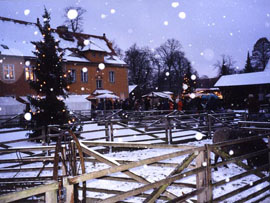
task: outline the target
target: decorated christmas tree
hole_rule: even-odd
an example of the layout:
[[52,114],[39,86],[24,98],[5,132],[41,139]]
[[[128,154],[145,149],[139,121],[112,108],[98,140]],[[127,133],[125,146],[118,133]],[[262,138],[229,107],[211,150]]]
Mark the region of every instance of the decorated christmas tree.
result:
[[[42,41],[32,42],[35,46],[36,51],[32,52],[36,55],[36,61],[35,66],[33,70],[35,76],[34,80],[30,81],[30,87],[35,90],[37,95],[30,97],[29,98],[31,104],[34,108],[33,113],[33,120],[35,124],[35,127],[43,127],[47,130],[47,126],[53,124],[62,125],[71,121],[69,117],[69,113],[63,101],[63,99],[67,97],[66,93],[66,89],[68,86],[68,81],[65,72],[64,72],[62,59],[63,55],[63,51],[59,46],[59,41],[56,41],[53,35],[53,32],[50,26],[50,15],[46,9],[43,16],[43,26],[39,19],[37,19],[37,26],[42,36]],[[40,134],[36,132],[32,133],[32,137],[38,136]]]

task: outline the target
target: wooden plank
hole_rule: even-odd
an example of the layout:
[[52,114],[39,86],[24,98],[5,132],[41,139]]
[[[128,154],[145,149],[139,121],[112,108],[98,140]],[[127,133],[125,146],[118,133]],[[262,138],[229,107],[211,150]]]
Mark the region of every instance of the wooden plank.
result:
[[[198,156],[193,153],[191,154],[183,160],[183,162],[176,167],[169,175],[168,177],[170,177],[176,174],[178,174],[182,172],[182,171]],[[156,189],[146,198],[144,202],[147,203],[154,203],[157,199],[167,188],[170,184],[168,183],[166,184],[165,184]]]
[[88,180],[100,177],[114,173],[124,171],[133,168],[149,164],[163,160],[164,160],[192,153],[196,151],[200,151],[206,149],[203,147],[197,147],[197,148],[181,151],[171,153],[159,156],[146,159],[131,163],[113,167],[94,172],[88,173],[73,177],[69,178],[69,182],[73,184],[74,184]]
[[36,195],[48,192],[48,191],[57,190],[58,188],[58,182],[53,182],[44,185],[31,188],[17,192],[14,192],[6,194],[0,196],[0,203],[10,202],[22,199]]
[[163,185],[168,183],[169,184],[184,177],[186,177],[193,174],[205,169],[201,168],[198,168],[193,170],[192,170],[185,173],[175,175],[168,178],[163,179],[147,185],[131,190],[123,193],[106,199],[101,202],[104,203],[108,203],[120,201],[132,196],[135,196],[141,193],[149,190],[155,188],[157,188]]
[[24,147],[17,147],[6,149],[0,149],[0,153],[6,152],[10,153],[15,152],[26,152],[35,151],[39,151],[54,150],[55,148],[56,147],[52,145],[50,146],[40,146]]
[[[116,161],[113,159],[106,157],[95,151],[88,148],[83,144],[81,142],[81,145],[83,152],[89,155],[94,157],[99,160],[111,166],[120,166],[120,164]],[[134,173],[130,171],[123,171],[123,173],[127,175],[133,179],[141,183],[145,184],[149,184],[150,182],[143,178],[144,177],[139,176]],[[168,192],[165,195],[169,197],[170,198],[175,198],[175,195],[172,194]]]
[[241,200],[236,201],[236,203],[244,203],[253,198],[258,196],[259,195],[260,195],[270,190],[270,186],[266,186],[268,187],[265,187],[262,189],[251,194],[246,197],[241,199]]
[[[213,147],[212,151],[222,157],[226,159],[230,159],[231,158],[230,155],[229,155],[226,153],[221,151],[214,148]],[[249,170],[251,169],[248,165],[244,164],[241,160],[239,161],[236,160],[235,163],[237,165],[240,167],[246,169],[244,170]],[[263,173],[259,172],[254,172],[254,176],[255,175],[261,178],[265,177],[265,175]],[[256,154],[254,153],[252,154],[251,155],[251,156]],[[246,156],[241,156],[244,157]]]
[[45,199],[46,203],[57,203],[57,190],[52,190],[45,193]]
[[115,147],[132,148],[148,148],[153,149],[157,148],[166,149],[171,149],[171,148],[187,150],[185,149],[192,149],[196,148],[195,146],[183,145],[174,145],[156,144],[139,143],[121,142],[102,142],[84,141],[85,140],[81,141],[80,142],[87,146],[110,146]]
[[[263,169],[265,169],[269,166],[268,165],[267,163],[266,165],[259,167],[255,169],[250,170],[234,176],[230,177],[230,180],[231,182],[239,179],[250,175],[255,173]],[[226,180],[223,180],[219,181],[215,183],[212,184],[213,187],[217,187],[222,185],[225,184],[226,184]]]
[[251,188],[264,182],[269,180],[269,177],[266,177],[262,178],[256,181],[254,181],[252,185],[249,184],[242,187],[226,194],[218,197],[219,198],[214,199],[213,202],[217,202],[217,203],[229,198],[238,194],[241,192],[242,192]]

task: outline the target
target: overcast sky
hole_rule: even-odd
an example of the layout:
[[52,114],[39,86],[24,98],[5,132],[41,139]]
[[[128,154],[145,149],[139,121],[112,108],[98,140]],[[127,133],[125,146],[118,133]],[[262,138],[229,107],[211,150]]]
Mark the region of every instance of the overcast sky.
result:
[[80,6],[88,11],[84,15],[84,32],[88,34],[102,35],[104,32],[109,40],[114,40],[122,50],[127,50],[132,44],[136,43],[140,46],[146,46],[155,49],[171,37],[179,40],[187,57],[192,63],[193,67],[197,70],[200,76],[207,75],[210,77],[216,76],[216,71],[213,67],[213,64],[220,59],[222,54],[231,55],[240,69],[244,67],[248,50],[252,51],[254,43],[261,37],[270,37],[270,0],[159,0],[0,0],[0,16],[35,22],[37,17],[41,17],[44,11],[44,5],[51,13],[51,26],[56,27],[64,23],[64,8],[68,6]]

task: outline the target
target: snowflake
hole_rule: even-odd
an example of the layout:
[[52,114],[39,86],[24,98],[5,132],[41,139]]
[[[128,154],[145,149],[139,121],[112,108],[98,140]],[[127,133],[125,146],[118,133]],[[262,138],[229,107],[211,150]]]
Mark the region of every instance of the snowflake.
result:
[[184,12],[179,12],[178,16],[179,16],[180,19],[185,19],[186,17],[186,13]]
[[30,10],[29,9],[25,9],[24,12],[25,17],[26,16],[30,14]]
[[67,14],[67,17],[71,20],[75,19],[76,17],[77,19],[78,13],[76,9],[70,9]]

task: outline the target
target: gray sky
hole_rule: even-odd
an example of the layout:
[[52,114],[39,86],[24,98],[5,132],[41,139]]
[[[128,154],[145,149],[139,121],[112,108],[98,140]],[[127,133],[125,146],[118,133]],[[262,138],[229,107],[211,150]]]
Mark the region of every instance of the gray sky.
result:
[[[63,23],[64,8],[68,6],[80,6],[88,11],[84,15],[84,32],[90,34],[102,35],[104,32],[109,40],[114,40],[122,50],[128,49],[134,42],[141,46],[147,46],[151,48],[156,48],[170,38],[174,38],[180,41],[188,59],[192,62],[193,66],[198,72],[200,76],[207,75],[210,77],[216,76],[216,71],[213,67],[213,64],[220,59],[222,54],[231,55],[240,69],[244,67],[248,50],[252,51],[254,43],[261,37],[267,37],[269,40],[270,28],[270,0],[0,0],[0,14],[1,16],[36,22],[36,18],[42,16],[44,9],[44,5],[51,13],[51,25],[55,27]],[[185,18],[178,17],[180,12],[185,12]],[[30,14],[25,15],[26,10],[30,10]]]

